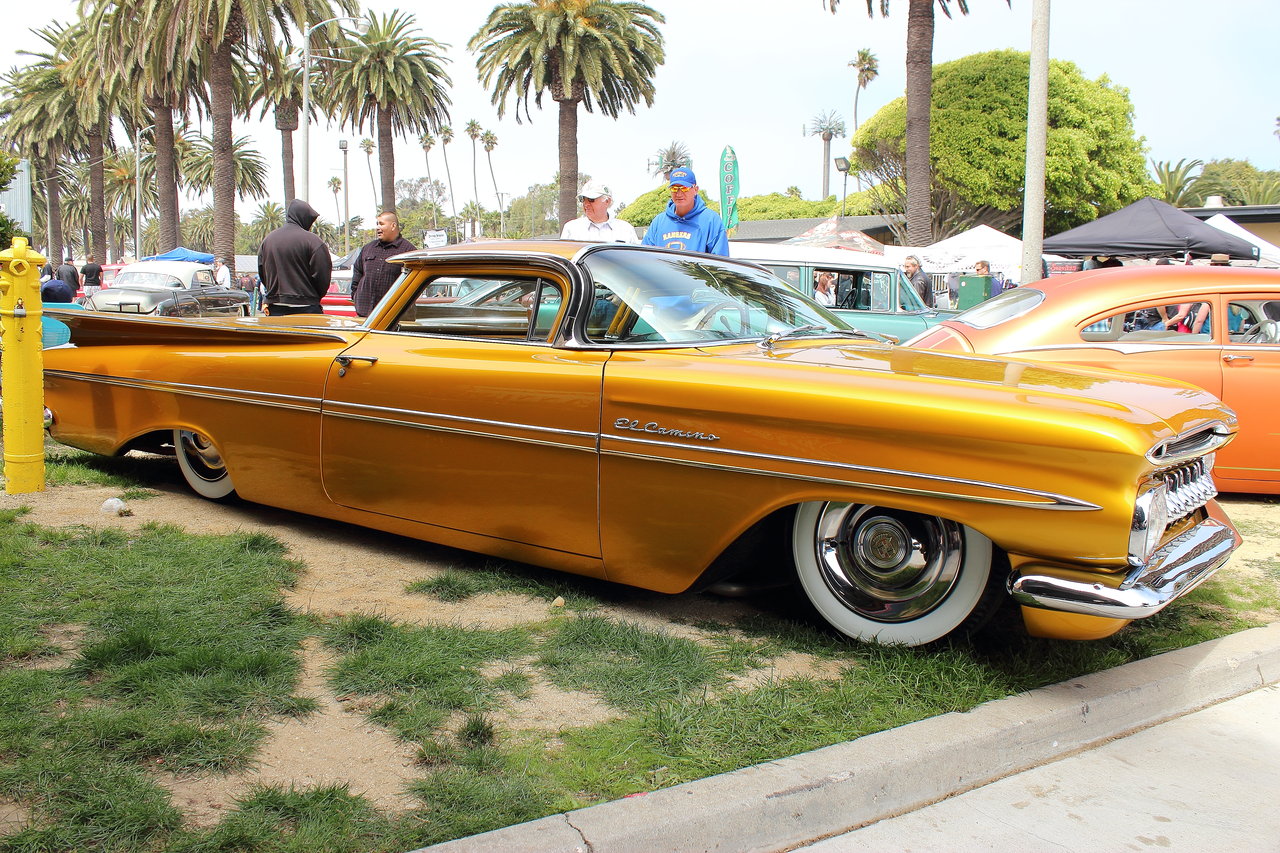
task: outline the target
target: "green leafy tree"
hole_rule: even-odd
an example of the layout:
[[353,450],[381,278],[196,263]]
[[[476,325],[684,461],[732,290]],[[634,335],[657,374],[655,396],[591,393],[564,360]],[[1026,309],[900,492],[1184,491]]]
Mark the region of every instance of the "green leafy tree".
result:
[[1203,206],[1211,195],[1221,196],[1225,204],[1230,205],[1280,203],[1280,201],[1251,201],[1247,199],[1269,198],[1268,185],[1280,180],[1280,170],[1260,170],[1247,160],[1224,159],[1207,162],[1190,191],[1187,206]]
[[[231,156],[236,194],[241,198],[261,198],[269,194],[266,186],[267,168],[265,158],[251,146],[249,136],[235,137]],[[181,167],[187,187],[202,194],[215,188],[218,166],[213,143],[208,137],[198,136],[191,139],[191,147],[182,154]]]
[[[983,222],[1004,231],[1020,223],[1024,173],[1029,56],[1015,51],[991,51],[945,63],[934,68],[933,96],[935,107],[932,147],[931,232],[940,238]],[[1046,188],[1046,228],[1056,232],[1096,218],[1159,190],[1146,174],[1141,138],[1135,137],[1128,91],[1105,78],[1089,81],[1072,62],[1054,61],[1050,63]],[[871,190],[881,211],[902,210],[905,201],[903,153],[907,104],[900,98],[882,108],[860,128],[853,141],[859,168],[880,182]]]
[[417,31],[415,16],[398,11],[382,16],[368,12],[368,30],[353,40],[334,76],[334,91],[338,93],[340,120],[355,130],[371,124],[376,128],[379,158],[382,210],[395,212],[396,208],[395,187],[394,138],[437,129],[448,116],[450,79],[444,70],[446,59],[441,53],[441,45]]
[[[627,205],[620,213],[620,217],[635,226],[642,237],[644,230],[659,213],[666,209],[670,199],[668,183],[663,183],[654,189],[643,194]],[[709,198],[704,190],[700,189],[698,194],[712,211],[719,212],[719,204]]]
[[633,114],[639,101],[651,107],[655,92],[653,76],[664,60],[663,40],[658,27],[666,18],[645,4],[610,0],[530,0],[496,7],[468,45],[478,53],[477,66],[481,83],[490,88],[500,119],[504,114],[508,97],[515,97],[517,122],[522,105],[527,119],[531,95],[539,109],[545,92],[559,105],[558,150],[560,179],[558,213],[561,226],[575,217],[578,186],[577,124],[579,103],[590,113],[597,107],[605,115],[616,119],[624,109]]

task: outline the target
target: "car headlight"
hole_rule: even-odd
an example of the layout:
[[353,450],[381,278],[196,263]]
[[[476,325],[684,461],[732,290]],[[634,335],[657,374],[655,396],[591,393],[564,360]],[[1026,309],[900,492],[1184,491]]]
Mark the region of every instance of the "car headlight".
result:
[[1168,488],[1164,482],[1150,482],[1141,487],[1135,506],[1130,536],[1129,559],[1132,565],[1141,565],[1146,563],[1159,544],[1168,526],[1170,519],[1168,504]]

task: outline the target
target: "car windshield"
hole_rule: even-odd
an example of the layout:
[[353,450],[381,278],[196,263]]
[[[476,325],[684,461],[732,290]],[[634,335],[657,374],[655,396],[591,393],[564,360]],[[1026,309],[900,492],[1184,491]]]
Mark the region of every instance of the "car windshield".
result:
[[1026,314],[1041,303],[1045,297],[1045,292],[1032,287],[1020,287],[1007,290],[1000,294],[960,313],[951,319],[955,322],[962,323],[977,329],[988,329]]
[[113,282],[113,287],[128,287],[150,289],[180,289],[184,286],[179,278],[166,273],[142,271],[128,271],[117,274]]
[[588,315],[586,332],[589,339],[600,342],[695,344],[708,341],[761,338],[794,331],[796,335],[820,335],[835,332],[853,333],[854,329],[833,313],[792,289],[766,271],[710,258],[619,250],[593,252],[582,259],[595,284],[594,302]]

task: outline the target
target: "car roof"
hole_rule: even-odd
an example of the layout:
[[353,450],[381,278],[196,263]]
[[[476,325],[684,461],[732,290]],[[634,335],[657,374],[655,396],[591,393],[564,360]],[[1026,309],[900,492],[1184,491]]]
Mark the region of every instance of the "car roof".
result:
[[183,261],[157,261],[141,261],[126,265],[119,270],[120,273],[129,272],[153,272],[169,274],[181,278],[187,278],[196,270],[205,269],[212,270],[211,265],[202,263]]
[[1099,269],[1056,276],[1024,285],[1044,291],[1048,300],[1055,303],[1098,302],[1119,305],[1148,299],[1156,295],[1174,298],[1208,291],[1236,293],[1280,288],[1280,269],[1170,265],[1157,265]]
[[896,265],[885,255],[847,249],[805,246],[792,244],[760,243],[729,241],[730,257],[763,262],[780,262],[803,263],[816,265],[851,266],[886,269],[897,269]]

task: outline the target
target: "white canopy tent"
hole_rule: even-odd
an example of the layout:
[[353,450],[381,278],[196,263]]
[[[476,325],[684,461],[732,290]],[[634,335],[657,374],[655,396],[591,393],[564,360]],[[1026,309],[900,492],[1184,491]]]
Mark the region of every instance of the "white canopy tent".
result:
[[899,265],[906,255],[917,255],[921,260],[923,269],[931,275],[944,276],[951,273],[970,274],[976,261],[985,260],[990,263],[992,273],[1001,273],[1007,281],[1021,282],[1022,241],[985,225],[979,225],[923,248],[916,248],[891,245],[885,246],[885,255]]
[[1224,214],[1219,213],[1205,220],[1206,224],[1210,225],[1224,232],[1240,238],[1259,247],[1260,254],[1256,265],[1263,266],[1280,266],[1280,248],[1250,232]]

